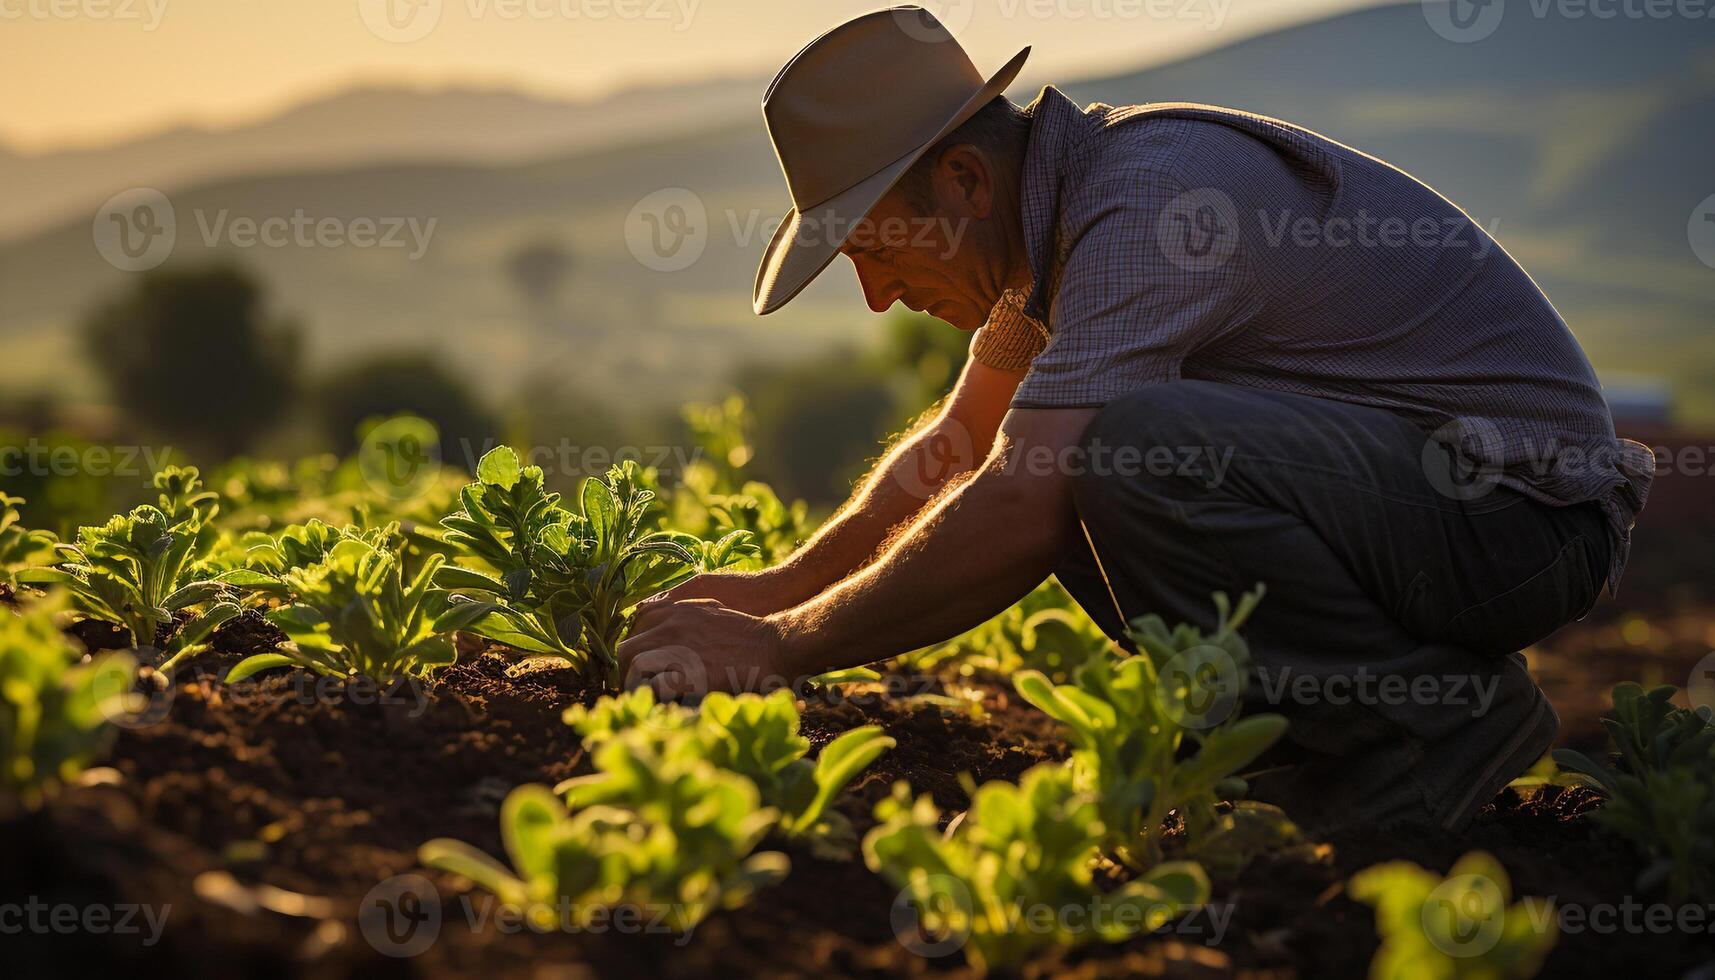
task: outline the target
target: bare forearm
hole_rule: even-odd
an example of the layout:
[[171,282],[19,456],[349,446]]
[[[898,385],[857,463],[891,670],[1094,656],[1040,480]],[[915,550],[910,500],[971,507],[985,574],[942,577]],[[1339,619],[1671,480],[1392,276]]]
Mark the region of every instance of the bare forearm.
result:
[[1004,473],[1002,463],[994,462],[939,500],[881,559],[819,597],[780,614],[784,634],[792,638],[794,664],[806,673],[867,663],[935,642],[984,622],[1048,576],[1076,522],[1068,495],[1035,493]]
[[791,606],[807,600],[855,572],[876,558],[891,533],[915,519],[928,503],[947,483],[972,470],[975,452],[968,436],[961,440],[953,435],[954,427],[943,414],[899,442],[865,478],[846,505],[817,532],[806,545],[773,573],[792,584]]

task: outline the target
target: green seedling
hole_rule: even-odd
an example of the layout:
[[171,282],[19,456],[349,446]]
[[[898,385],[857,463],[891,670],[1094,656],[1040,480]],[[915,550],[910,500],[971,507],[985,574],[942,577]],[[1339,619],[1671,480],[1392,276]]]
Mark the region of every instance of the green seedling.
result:
[[[813,762],[808,756],[811,742],[799,734],[801,719],[791,692],[779,689],[769,695],[710,693],[695,712],[675,704],[657,704],[648,686],[625,694],[603,697],[593,707],[573,706],[563,716],[592,748],[638,728],[691,733],[708,759],[720,768],[743,775],[757,786],[763,803],[779,814],[775,828],[782,836],[806,840],[819,855],[832,859],[851,859],[858,841],[847,817],[829,806],[846,785],[896,742],[877,726],[865,726],[847,731],[822,748]],[[575,779],[558,788],[575,786]]]
[[396,524],[364,530],[355,525],[335,526],[313,518],[303,524],[288,525],[273,537],[261,532],[251,532],[239,539],[242,566],[216,575],[216,581],[252,593],[284,598],[291,594],[285,575],[321,563],[342,540],[358,540],[380,550],[396,546],[401,538]]
[[[189,615],[164,643],[166,658],[157,668],[167,672],[183,660],[207,649],[207,639],[218,626],[241,612],[226,585],[202,574],[207,570],[199,566],[219,537],[210,522],[219,509],[216,495],[202,489],[196,468],[168,467],[154,477],[160,506],[143,505],[100,526],[79,527],[76,544],[61,543],[57,547],[63,560],[55,567],[31,568],[17,574],[20,583],[65,586],[80,613],[128,628],[135,646],[154,644],[160,627],[185,614]],[[194,606],[204,606],[201,612],[191,613]]]
[[19,614],[0,609],[0,810],[34,809],[61,787],[72,781],[104,749],[113,732],[110,720],[136,708],[132,691],[136,661],[126,653],[107,653],[86,664],[55,622],[53,604],[36,603]]
[[765,802],[780,810],[779,829],[788,836],[808,838],[825,857],[850,858],[858,843],[849,819],[829,805],[848,783],[896,743],[873,724],[846,731],[822,748],[813,763],[807,756],[811,743],[799,734],[800,718],[792,693],[779,689],[766,697],[712,693],[705,698],[699,712],[701,727],[710,747],[710,758],[719,765],[747,776],[757,785]]
[[430,554],[419,572],[407,581],[399,553],[359,538],[347,538],[336,543],[320,563],[283,573],[282,581],[296,602],[269,612],[266,617],[285,632],[289,641],[282,652],[260,654],[244,659],[227,674],[226,683],[234,683],[271,668],[297,666],[328,676],[349,677],[360,675],[382,682],[421,676],[455,661],[455,651],[450,635],[492,611],[490,603],[452,601],[450,594],[431,585],[434,574],[445,559]]
[[1525,980],[1536,975],[1558,935],[1558,921],[1549,901],[1527,898],[1511,905],[1511,884],[1503,867],[1488,854],[1474,851],[1459,859],[1445,879],[1412,863],[1401,860],[1371,867],[1353,876],[1347,886],[1348,895],[1375,908],[1377,932],[1382,942],[1369,971],[1370,980]]
[[702,499],[709,518],[708,538],[723,540],[737,531],[747,532],[746,545],[739,568],[773,567],[788,558],[812,533],[805,501],[783,502],[768,484],[747,480],[737,493],[711,494]]
[[[1108,894],[1094,889],[1091,867],[1106,833],[1095,800],[1074,788],[1074,774],[1063,766],[1040,765],[1025,773],[1018,786],[996,780],[976,789],[970,810],[947,832],[941,830],[941,813],[928,794],[913,799],[903,781],[875,810],[879,823],[862,842],[867,865],[906,894],[917,914],[919,932],[944,950],[960,943],[970,964],[979,972],[1016,966],[1046,947],[1068,947],[1095,940],[1113,942],[1156,929],[1209,899],[1210,885],[1201,867],[1189,862],[1162,863]],[[1065,913],[1078,911],[1076,921]]]
[[501,831],[511,868],[462,841],[440,838],[423,845],[418,856],[425,865],[461,875],[548,927],[560,921],[557,907],[569,907],[582,925],[602,909],[618,906],[640,907],[679,932],[690,932],[710,911],[741,906],[756,890],[784,879],[790,865],[783,853],[754,851],[778,815],[762,803],[754,783],[709,762],[695,733],[639,727],[595,746],[596,773],[566,786],[567,805],[542,786],[523,786],[510,793],[502,808]]
[[1274,713],[1238,719],[1238,701],[1247,677],[1248,650],[1235,631],[1259,600],[1261,591],[1246,595],[1235,614],[1223,594],[1215,596],[1221,624],[1211,637],[1187,625],[1168,632],[1155,616],[1135,621],[1131,632],[1143,653],[1121,660],[1096,657],[1078,670],[1074,684],[1054,685],[1039,671],[1024,671],[1014,681],[1020,696],[1066,726],[1074,749],[1070,764],[1080,787],[1097,795],[1110,855],[1135,870],[1146,870],[1162,860],[1164,821],[1176,809],[1183,820],[1190,855],[1229,868],[1242,867],[1253,844],[1293,837],[1283,815],[1272,808],[1246,806],[1235,814],[1219,812],[1217,802],[1241,798],[1248,788],[1238,774],[1284,734],[1288,722]]
[[50,531],[26,529],[19,524],[19,507],[25,503],[24,499],[0,492],[0,585],[14,587],[18,584],[13,573],[17,568],[46,560],[53,554],[57,539]]
[[632,608],[642,600],[701,571],[713,570],[743,559],[746,535],[737,531],[712,544],[685,534],[655,530],[654,494],[634,460],[612,468],[604,479],[587,478],[580,489],[581,514],[558,508],[558,496],[543,491],[541,469],[519,466],[515,451],[502,446],[485,454],[478,467],[478,480],[462,492],[463,510],[443,520],[448,545],[492,567],[497,575],[451,564],[441,569],[436,580],[442,587],[489,601],[494,609],[468,627],[473,633],[528,652],[557,655],[618,687],[616,647],[630,626]]
[[1715,899],[1715,728],[1706,709],[1691,711],[1669,703],[1677,689],[1664,685],[1649,690],[1629,681],[1613,688],[1611,712],[1603,719],[1619,755],[1613,768],[1572,750],[1555,750],[1555,762],[1595,783],[1609,799],[1592,818],[1625,840],[1649,859],[1638,878],[1639,888],[1648,891],[1665,884],[1676,901]]

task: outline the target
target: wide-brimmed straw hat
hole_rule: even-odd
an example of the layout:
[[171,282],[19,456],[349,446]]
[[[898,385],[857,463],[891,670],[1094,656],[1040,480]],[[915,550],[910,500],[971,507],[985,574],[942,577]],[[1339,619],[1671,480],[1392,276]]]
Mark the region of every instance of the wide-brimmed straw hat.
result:
[[754,287],[753,304],[756,314],[769,314],[793,298],[833,260],[856,226],[922,155],[1004,91],[1020,70],[1030,50],[1026,47],[986,80],[947,29],[928,10],[910,5],[864,14],[816,38],[781,69],[764,94],[763,113],[794,204],[782,220],[763,257]]

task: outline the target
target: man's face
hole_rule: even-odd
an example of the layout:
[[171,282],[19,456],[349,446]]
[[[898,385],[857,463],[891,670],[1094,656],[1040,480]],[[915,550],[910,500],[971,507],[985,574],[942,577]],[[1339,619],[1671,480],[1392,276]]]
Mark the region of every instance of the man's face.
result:
[[990,245],[991,188],[984,172],[974,186],[969,168],[960,160],[936,170],[934,204],[927,214],[921,213],[898,187],[890,191],[855,229],[841,251],[852,261],[870,309],[883,313],[897,300],[912,310],[925,312],[968,332],[981,328],[999,297]]

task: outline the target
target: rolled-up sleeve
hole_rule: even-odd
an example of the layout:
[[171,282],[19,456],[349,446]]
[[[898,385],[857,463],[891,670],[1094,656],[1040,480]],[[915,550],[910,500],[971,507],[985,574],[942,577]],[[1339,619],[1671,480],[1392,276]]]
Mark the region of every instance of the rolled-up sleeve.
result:
[[1025,371],[1047,343],[1046,331],[1042,324],[1026,315],[1022,310],[1027,298],[1023,290],[1005,290],[983,327],[978,330],[972,341],[969,356],[988,367],[1009,371]]
[[1230,195],[1215,188],[1187,188],[1164,175],[1132,173],[1081,190],[1064,210],[1057,232],[1065,255],[1049,311],[1049,340],[1017,390],[1011,405],[1022,408],[1097,407],[1144,386],[1179,379],[1182,362],[1194,351],[1234,327],[1246,280],[1236,211]]

